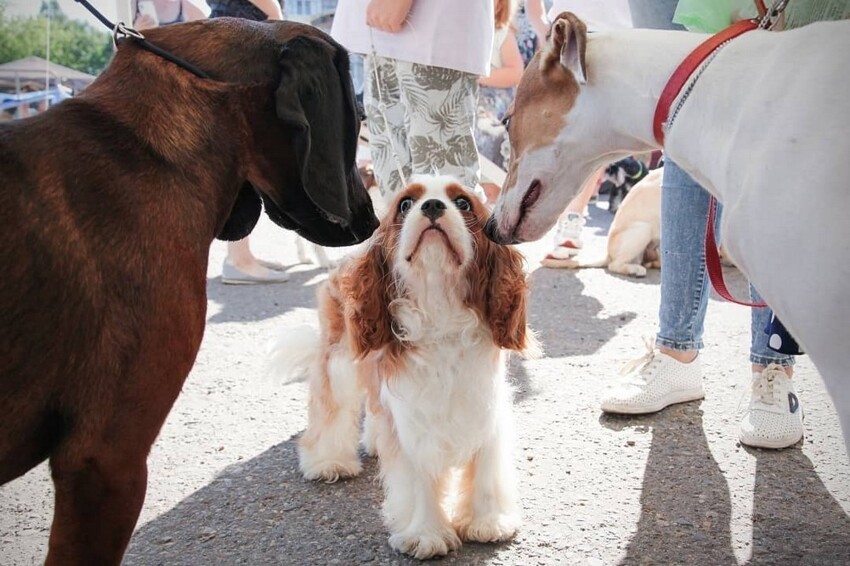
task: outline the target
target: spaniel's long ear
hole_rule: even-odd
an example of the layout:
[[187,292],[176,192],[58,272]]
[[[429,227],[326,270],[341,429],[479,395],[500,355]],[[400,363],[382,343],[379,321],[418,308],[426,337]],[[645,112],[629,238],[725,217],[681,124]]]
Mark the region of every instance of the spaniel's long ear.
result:
[[357,357],[362,357],[393,342],[392,319],[389,309],[392,280],[389,262],[382,244],[382,234],[378,233],[366,253],[352,260],[352,264],[345,266],[346,273],[341,283],[344,298],[346,326],[352,346]]
[[586,25],[571,12],[562,12],[552,23],[544,50],[540,60],[541,70],[549,76],[566,71],[570,72],[581,86],[587,83],[585,56],[587,36]]
[[262,210],[261,198],[252,185],[246,181],[241,188],[228,218],[217,236],[218,239],[226,241],[234,241],[242,239],[248,236],[256,225]]
[[[470,286],[469,304],[479,312],[490,329],[495,343],[500,347],[518,352],[527,358],[538,357],[541,352],[539,343],[527,324],[527,305],[528,285],[526,275],[523,267],[524,261],[522,254],[510,246],[497,245],[485,237],[479,228],[476,240],[476,260],[469,276]],[[485,212],[481,212],[477,223],[482,226],[487,217]]]
[[487,320],[497,344],[501,347],[519,352],[528,357],[537,357],[540,353],[539,343],[527,325],[528,291],[527,279],[523,267],[524,260],[522,255],[512,247],[489,243],[492,247],[488,261],[491,274],[488,289],[488,309]]

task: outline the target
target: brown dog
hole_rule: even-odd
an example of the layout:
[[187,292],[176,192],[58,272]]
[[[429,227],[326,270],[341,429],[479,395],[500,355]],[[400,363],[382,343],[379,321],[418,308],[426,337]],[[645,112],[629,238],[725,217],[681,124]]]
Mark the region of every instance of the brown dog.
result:
[[316,28],[288,22],[261,23],[219,18],[150,30],[148,40],[203,69],[212,79],[199,78],[127,40],[119,48],[109,68],[83,94],[31,119],[0,125],[0,219],[4,276],[0,281],[0,483],[11,481],[49,457],[56,495],[47,564],[118,564],[132,533],[146,493],[146,457],[194,361],[205,328],[207,254],[215,236],[235,239],[249,234],[259,215],[262,201],[271,220],[323,245],[350,245],[366,239],[379,224],[355,166],[358,120],[345,50]]

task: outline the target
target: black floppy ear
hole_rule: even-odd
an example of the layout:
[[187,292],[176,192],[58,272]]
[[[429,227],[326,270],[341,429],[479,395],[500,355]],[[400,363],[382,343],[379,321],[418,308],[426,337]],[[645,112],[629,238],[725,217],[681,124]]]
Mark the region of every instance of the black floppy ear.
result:
[[250,183],[244,181],[228,218],[216,239],[227,241],[236,241],[247,237],[256,225],[262,210],[262,203],[258,193]]
[[346,225],[351,222],[346,171],[347,164],[353,166],[355,148],[341,147],[340,139],[352,139],[356,145],[356,133],[353,129],[356,118],[347,93],[335,58],[339,49],[320,39],[299,36],[290,40],[283,46],[280,57],[280,82],[275,94],[277,116],[294,134],[294,143],[301,181],[306,194],[329,220]]

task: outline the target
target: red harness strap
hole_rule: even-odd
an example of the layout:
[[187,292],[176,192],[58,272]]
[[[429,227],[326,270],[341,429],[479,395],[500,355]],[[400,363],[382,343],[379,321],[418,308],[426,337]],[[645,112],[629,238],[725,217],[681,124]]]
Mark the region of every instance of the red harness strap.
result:
[[655,137],[660,145],[664,146],[664,138],[663,125],[668,119],[670,108],[672,104],[689,78],[705,59],[722,44],[746,32],[758,28],[758,23],[752,20],[742,20],[710,37],[702,43],[683,60],[670,77],[658,101],[654,116],[653,129]]
[[766,303],[762,302],[749,302],[736,299],[730,292],[726,286],[722,270],[722,266],[716,241],[715,231],[716,200],[712,195],[709,201],[708,220],[707,218],[705,237],[705,262],[710,281],[716,293],[726,300],[740,305],[754,307],[767,307]]
[[[653,131],[656,139],[660,145],[664,146],[664,124],[668,119],[671,106],[694,71],[722,44],[748,31],[759,28],[758,23],[752,20],[742,20],[712,36],[702,43],[684,59],[672,74],[660,96],[656,107],[653,124]],[[706,268],[712,285],[717,293],[725,300],[746,306],[757,307],[768,306],[764,303],[754,303],[738,300],[732,296],[725,284],[716,242],[714,224],[716,201],[712,195],[710,199],[708,219],[706,226],[705,243]]]

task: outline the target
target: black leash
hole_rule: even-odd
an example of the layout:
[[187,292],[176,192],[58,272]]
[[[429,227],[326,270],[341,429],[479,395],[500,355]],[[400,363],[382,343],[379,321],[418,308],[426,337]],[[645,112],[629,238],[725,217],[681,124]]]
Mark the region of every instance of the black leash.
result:
[[143,48],[179,66],[192,73],[199,78],[209,79],[210,77],[203,71],[190,63],[151,43],[139,32],[131,27],[127,27],[123,22],[113,24],[86,0],[74,0],[83,6],[109,29],[113,32],[113,43],[117,46],[118,42],[126,38],[134,40]]

